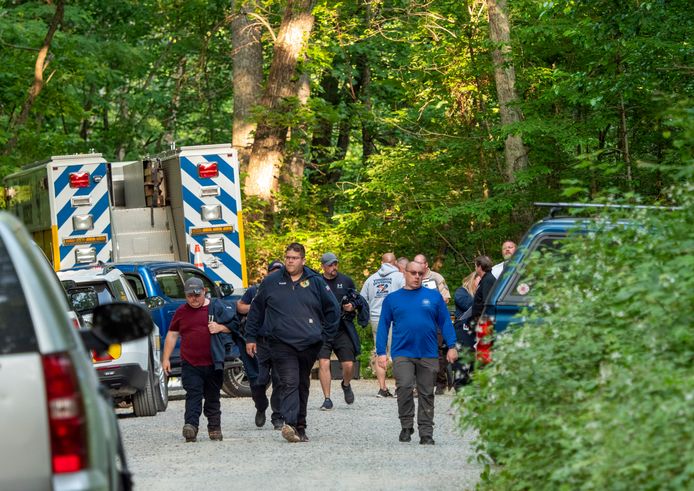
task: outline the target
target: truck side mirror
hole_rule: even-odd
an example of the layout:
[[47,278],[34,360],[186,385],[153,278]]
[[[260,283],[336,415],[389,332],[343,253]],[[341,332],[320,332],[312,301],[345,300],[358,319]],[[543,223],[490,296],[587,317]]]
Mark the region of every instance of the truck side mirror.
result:
[[234,291],[234,286],[226,283],[220,283],[219,286],[222,296],[222,297],[226,297],[232,295]]
[[148,310],[139,305],[127,303],[110,303],[96,306],[93,311],[92,324],[92,329],[80,331],[85,346],[98,352],[104,351],[112,344],[126,342],[147,336],[152,332],[154,324]]

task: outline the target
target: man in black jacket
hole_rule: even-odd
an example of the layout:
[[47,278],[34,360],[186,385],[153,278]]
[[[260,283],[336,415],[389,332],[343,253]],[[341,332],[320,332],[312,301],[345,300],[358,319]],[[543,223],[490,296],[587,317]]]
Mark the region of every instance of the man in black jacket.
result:
[[474,261],[476,273],[481,278],[474,296],[471,315],[471,320],[476,321],[484,310],[485,302],[493,287],[496,279],[491,272],[492,268],[492,262],[488,256],[477,256]]
[[324,342],[331,342],[336,334],[340,316],[340,307],[321,275],[305,266],[305,247],[299,243],[292,243],[285,249],[285,268],[269,275],[263,280],[251,305],[246,324],[246,351],[251,356],[255,356],[257,349],[257,337],[262,328],[266,334],[271,353],[273,368],[277,370],[283,386],[280,408],[285,424],[282,429],[282,436],[291,443],[309,441],[305,431],[310,382],[310,371]]

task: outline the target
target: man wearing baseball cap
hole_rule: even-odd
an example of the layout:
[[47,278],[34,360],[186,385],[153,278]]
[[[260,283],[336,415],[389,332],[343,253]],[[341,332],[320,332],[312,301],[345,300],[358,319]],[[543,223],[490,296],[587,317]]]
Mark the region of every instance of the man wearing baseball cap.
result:
[[325,341],[319,353],[319,378],[324,397],[324,401],[320,409],[324,411],[333,409],[333,403],[330,397],[331,393],[331,353],[335,353],[342,367],[342,377],[341,386],[346,404],[354,403],[354,393],[350,384],[353,374],[355,358],[360,352],[360,341],[353,321],[357,311],[367,311],[367,316],[364,323],[368,322],[368,305],[365,300],[359,301],[354,282],[350,277],[338,271],[338,258],[333,252],[326,252],[321,258],[322,276],[341,307],[340,318],[337,334],[333,340]]
[[211,301],[206,295],[207,290],[199,277],[189,277],[184,284],[186,303],[180,306],[174,314],[165,341],[162,363],[164,371],[168,374],[171,368],[170,357],[180,336],[181,371],[182,385],[186,392],[184,422],[182,433],[187,442],[196,442],[200,416],[203,411],[208,421],[208,434],[211,441],[222,441],[220,391],[223,381],[223,372],[226,347],[232,343],[230,332],[238,329],[238,322],[233,307],[225,305],[221,302]]
[[[257,361],[259,374],[255,384],[251,386],[251,395],[256,409],[255,424],[258,428],[264,426],[266,421],[266,409],[270,406],[272,411],[271,420],[274,430],[281,430],[284,423],[280,410],[281,381],[276,371],[272,369],[272,365],[269,348],[264,333],[260,333],[257,340],[257,352],[255,357]],[[245,322],[245,318],[258,291],[259,283],[249,287],[237,304],[237,311],[239,315],[243,315],[242,322]],[[283,268],[284,264],[278,260],[274,260],[268,265],[267,274],[271,274]],[[266,394],[267,384],[272,378],[272,392],[269,401]]]

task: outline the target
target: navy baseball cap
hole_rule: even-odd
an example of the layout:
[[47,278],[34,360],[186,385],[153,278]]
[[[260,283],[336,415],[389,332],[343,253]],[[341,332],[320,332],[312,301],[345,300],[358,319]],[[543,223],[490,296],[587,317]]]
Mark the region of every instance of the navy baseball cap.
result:
[[277,260],[273,260],[268,266],[267,271],[270,272],[282,268],[284,265],[281,261]]
[[191,277],[186,280],[184,284],[184,292],[187,294],[194,294],[196,295],[201,294],[204,288],[204,285],[201,279],[196,277]]

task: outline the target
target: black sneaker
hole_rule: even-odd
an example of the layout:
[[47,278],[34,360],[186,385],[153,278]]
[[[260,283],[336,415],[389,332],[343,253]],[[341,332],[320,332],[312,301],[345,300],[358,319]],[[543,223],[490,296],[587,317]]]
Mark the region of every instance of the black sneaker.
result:
[[325,411],[334,409],[333,408],[333,404],[330,398],[325,398],[325,399],[321,407],[320,406],[320,410]]
[[422,436],[420,439],[420,444],[423,445],[434,445],[435,443],[434,439],[430,436]]
[[276,430],[281,430],[284,425],[284,421],[282,420],[274,420],[272,421],[273,429]]
[[182,430],[182,434],[186,442],[196,442],[196,439],[198,431],[198,427],[191,424],[185,424]]
[[410,442],[411,440],[411,436],[414,432],[414,428],[402,428],[402,429],[399,436],[399,441],[402,442]]
[[389,398],[393,397],[393,395],[389,390],[388,388],[384,389],[379,389],[377,396],[379,398]]
[[284,424],[281,431],[282,437],[286,439],[289,443],[296,443],[301,441],[300,437],[297,431],[294,427],[290,425]]
[[258,427],[262,427],[264,426],[266,422],[266,418],[265,411],[256,410],[255,421],[255,425]]
[[348,404],[352,404],[354,402],[355,398],[351,385],[344,386],[342,382],[341,383],[341,387],[344,393],[345,402]]

